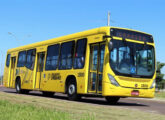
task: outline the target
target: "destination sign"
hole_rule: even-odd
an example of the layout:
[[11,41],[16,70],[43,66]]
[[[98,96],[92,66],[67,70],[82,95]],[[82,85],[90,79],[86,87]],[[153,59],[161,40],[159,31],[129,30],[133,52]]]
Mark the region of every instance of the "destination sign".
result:
[[147,42],[149,42],[153,43],[153,39],[151,35],[146,34],[138,32],[127,30],[113,28],[112,30],[111,28],[111,36],[122,37],[123,38],[135,40]]

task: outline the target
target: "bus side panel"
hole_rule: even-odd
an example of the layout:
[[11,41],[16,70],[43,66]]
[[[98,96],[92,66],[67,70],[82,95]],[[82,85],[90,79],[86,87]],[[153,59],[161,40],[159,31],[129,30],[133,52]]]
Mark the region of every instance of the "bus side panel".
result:
[[81,70],[61,70],[51,71],[47,71],[42,74],[42,77],[40,85],[40,90],[43,91],[47,91],[60,92],[64,93],[65,91],[65,84],[67,77],[71,75],[75,76],[77,83],[77,89],[78,93],[83,94],[87,92],[86,88],[87,89],[86,85],[87,86],[85,82],[87,81],[85,80],[87,76],[84,69]]
[[87,88],[88,82],[88,68],[83,69],[85,70],[79,71],[77,73],[77,78],[76,76],[77,80],[77,93],[82,94],[86,94],[87,92],[87,90],[88,86]]
[[57,71],[44,71],[41,76],[40,89],[42,91],[48,91],[59,92],[63,92],[64,91],[63,88],[63,84],[60,82],[62,78],[61,77],[59,72]]
[[28,85],[26,79],[28,75],[27,76],[27,71],[26,67],[21,67],[17,68],[17,73],[18,71],[17,76],[19,76],[21,80],[21,88],[23,89],[27,89],[28,87]]
[[27,89],[33,89],[33,81],[34,71],[27,68],[24,68],[25,72],[22,73],[25,75],[21,75],[22,77],[22,88]]

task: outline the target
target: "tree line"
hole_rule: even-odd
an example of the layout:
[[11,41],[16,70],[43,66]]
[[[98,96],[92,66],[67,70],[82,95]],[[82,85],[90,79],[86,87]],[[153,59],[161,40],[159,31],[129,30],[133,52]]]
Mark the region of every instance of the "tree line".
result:
[[158,90],[163,89],[165,89],[165,84],[164,73],[163,75],[161,71],[162,69],[165,65],[165,63],[157,62],[156,76],[156,88],[157,86]]

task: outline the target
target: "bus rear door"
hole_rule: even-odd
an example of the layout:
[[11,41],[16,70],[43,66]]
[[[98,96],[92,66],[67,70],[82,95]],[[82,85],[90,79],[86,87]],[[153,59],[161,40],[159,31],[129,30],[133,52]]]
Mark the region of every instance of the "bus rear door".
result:
[[45,53],[46,52],[39,52],[41,53],[37,53],[37,72],[36,76],[35,89],[40,89],[40,85],[42,77],[44,67]]
[[10,72],[10,76],[9,87],[14,88],[15,87],[14,82],[15,84],[14,80],[15,82],[15,71],[16,61],[16,57],[11,57],[11,63]]

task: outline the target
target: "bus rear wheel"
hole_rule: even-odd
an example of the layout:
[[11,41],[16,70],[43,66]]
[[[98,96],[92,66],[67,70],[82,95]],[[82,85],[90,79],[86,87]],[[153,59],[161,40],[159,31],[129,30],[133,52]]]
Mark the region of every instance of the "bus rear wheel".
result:
[[105,98],[109,104],[117,104],[118,100],[119,102],[120,97],[112,96],[109,96],[105,97]]
[[73,81],[71,81],[68,83],[67,90],[68,99],[74,101],[82,99],[81,98],[81,96],[77,94],[77,87],[75,82]]
[[20,94],[21,92],[21,85],[20,80],[17,80],[15,84],[16,92]]
[[28,94],[29,92],[29,90],[25,90],[21,89],[21,83],[19,79],[18,79],[15,84],[16,92],[19,94]]

